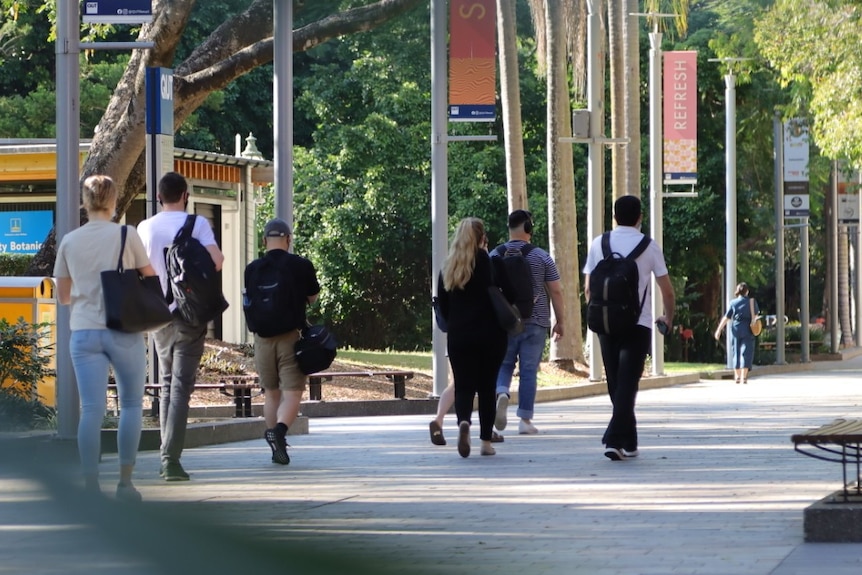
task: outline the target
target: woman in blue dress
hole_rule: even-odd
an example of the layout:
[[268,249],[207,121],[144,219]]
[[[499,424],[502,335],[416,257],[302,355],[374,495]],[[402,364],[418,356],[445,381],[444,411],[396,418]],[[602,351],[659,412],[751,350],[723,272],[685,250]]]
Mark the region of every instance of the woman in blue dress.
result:
[[729,307],[716,330],[715,335],[716,340],[720,339],[724,328],[729,321],[731,325],[731,351],[736,383],[747,383],[748,372],[752,367],[755,345],[755,337],[751,329],[751,325],[759,313],[759,308],[755,300],[749,297],[749,289],[746,283],[742,282],[737,285],[735,292],[735,298],[730,302]]

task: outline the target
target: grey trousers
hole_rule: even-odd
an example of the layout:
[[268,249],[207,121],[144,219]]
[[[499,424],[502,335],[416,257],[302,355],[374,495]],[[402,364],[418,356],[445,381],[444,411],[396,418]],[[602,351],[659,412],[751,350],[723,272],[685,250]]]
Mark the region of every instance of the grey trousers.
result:
[[203,352],[207,326],[193,327],[176,318],[168,325],[152,334],[158,361],[159,380],[161,384],[160,402],[161,460],[163,464],[169,461],[179,461],[183,450],[187,426],[190,398],[195,386],[197,372]]

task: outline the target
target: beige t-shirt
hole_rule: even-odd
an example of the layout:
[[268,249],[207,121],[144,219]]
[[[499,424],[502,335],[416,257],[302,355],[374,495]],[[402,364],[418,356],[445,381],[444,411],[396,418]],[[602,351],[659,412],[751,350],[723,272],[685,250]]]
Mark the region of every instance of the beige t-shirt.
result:
[[[71,330],[106,329],[104,303],[102,292],[100,271],[116,269],[121,241],[121,226],[113,222],[94,220],[65,235],[59,245],[53,274],[57,278],[67,277],[72,279],[71,294],[71,309],[70,324]],[[150,264],[143,244],[134,226],[127,226],[127,237],[123,255],[123,265],[125,269],[138,269]]]

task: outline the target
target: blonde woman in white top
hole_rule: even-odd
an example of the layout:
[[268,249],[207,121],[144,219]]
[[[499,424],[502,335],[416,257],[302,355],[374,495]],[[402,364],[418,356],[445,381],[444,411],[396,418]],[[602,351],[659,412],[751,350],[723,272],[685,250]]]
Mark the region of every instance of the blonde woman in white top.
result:
[[[78,446],[86,490],[100,494],[99,466],[101,426],[106,410],[109,367],[113,367],[117,385],[120,416],[117,441],[120,466],[120,479],[116,491],[117,499],[140,502],[141,496],[132,483],[132,473],[135,463],[141,434],[143,393],[146,374],[146,350],[143,333],[125,333],[107,328],[100,272],[116,268],[121,246],[121,226],[112,221],[116,211],[118,193],[114,182],[106,175],[93,175],[85,180],[82,189],[82,202],[88,214],[88,223],[65,235],[59,245],[54,270],[57,281],[59,303],[71,306],[70,324],[71,330],[70,351],[81,403],[81,415],[78,428]],[[127,269],[137,269],[142,276],[155,275],[141,240],[134,227],[128,226],[122,264]]]

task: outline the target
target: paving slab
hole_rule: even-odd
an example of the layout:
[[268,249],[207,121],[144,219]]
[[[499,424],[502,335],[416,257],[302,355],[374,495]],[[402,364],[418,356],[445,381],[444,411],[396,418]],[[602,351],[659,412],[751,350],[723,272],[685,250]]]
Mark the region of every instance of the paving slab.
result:
[[[740,575],[859,574],[862,570],[862,544],[805,543],[803,509],[841,487],[840,466],[794,453],[790,435],[842,417],[860,417],[862,357],[844,361],[817,363],[796,372],[756,373],[746,386],[718,380],[641,391],[637,400],[641,456],[615,463],[602,456],[601,434],[611,412],[608,398],[599,395],[536,405],[537,436],[520,436],[508,429],[495,457],[478,456],[478,439],[474,437],[474,454],[465,460],[457,455],[455,416],[448,416],[443,430],[450,445],[432,446],[428,437],[428,415],[311,418],[308,434],[289,438],[291,465],[272,465],[268,445],[258,439],[187,449],[182,461],[193,479],[185,484],[160,482],[156,453],[140,453],[135,481],[146,502],[133,509],[107,498],[90,501],[68,482],[76,467],[68,456],[45,462],[45,448],[17,449],[21,442],[5,442],[0,478],[0,573],[171,573],[188,572],[232,573],[241,565],[250,572],[326,573],[667,575]],[[105,455],[102,466],[105,494],[116,481],[116,456]],[[181,555],[170,561],[154,553],[161,545]]]

